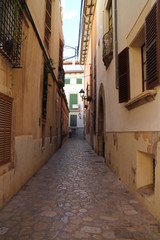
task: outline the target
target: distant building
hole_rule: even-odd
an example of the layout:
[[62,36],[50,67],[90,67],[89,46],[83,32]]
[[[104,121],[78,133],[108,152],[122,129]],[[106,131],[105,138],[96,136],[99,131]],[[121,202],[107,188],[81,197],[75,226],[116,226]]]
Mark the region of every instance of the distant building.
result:
[[84,73],[83,66],[80,65],[79,62],[64,62],[64,65],[63,65],[65,73],[65,86],[64,88],[67,99],[68,100],[70,113],[69,114],[69,126],[72,130],[73,135],[75,132],[78,136],[79,135],[83,136],[84,127],[83,110],[83,103],[82,99],[79,94],[80,90],[84,88]]

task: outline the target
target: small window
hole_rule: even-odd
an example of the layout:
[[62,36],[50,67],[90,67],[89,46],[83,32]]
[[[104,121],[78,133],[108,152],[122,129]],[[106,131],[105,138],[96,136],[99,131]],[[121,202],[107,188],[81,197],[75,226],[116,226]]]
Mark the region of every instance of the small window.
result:
[[70,126],[73,127],[77,127],[77,115],[70,115]]
[[77,84],[82,84],[82,79],[81,78],[77,78]]
[[65,79],[65,84],[70,84],[70,79]]

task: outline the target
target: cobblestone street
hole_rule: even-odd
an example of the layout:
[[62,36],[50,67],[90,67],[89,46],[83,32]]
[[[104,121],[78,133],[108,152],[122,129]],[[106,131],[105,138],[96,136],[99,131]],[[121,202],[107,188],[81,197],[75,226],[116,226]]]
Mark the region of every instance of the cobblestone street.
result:
[[85,140],[74,138],[70,138],[63,146],[48,162],[17,194],[0,212],[0,240],[15,240],[50,240],[55,239],[59,240],[66,239],[90,239],[94,240],[109,239],[119,240],[128,239],[143,240],[160,239],[160,227],[158,223],[128,191],[124,185],[116,178],[103,162],[103,158],[97,156]]

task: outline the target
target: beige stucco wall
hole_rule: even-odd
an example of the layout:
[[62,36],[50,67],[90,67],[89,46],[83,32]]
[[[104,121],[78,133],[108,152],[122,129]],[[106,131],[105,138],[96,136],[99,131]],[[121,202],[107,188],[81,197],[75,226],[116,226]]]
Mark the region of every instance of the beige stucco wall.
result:
[[[160,162],[160,143],[159,141],[160,137],[160,133],[154,132],[129,132],[131,133],[123,132],[119,133],[114,132],[110,133],[105,133],[105,159],[107,164],[118,177],[122,181],[126,184],[129,189],[138,197],[151,212],[156,218],[160,220],[160,204],[159,206],[160,198],[160,194],[159,190],[160,186],[159,168]],[[155,189],[151,193],[143,192],[139,191],[140,188],[152,183],[153,173],[153,168],[152,159],[155,158]]]
[[[112,170],[128,187],[135,195],[149,210],[156,218],[160,220],[160,194],[159,190],[160,186],[159,168],[160,162],[160,110],[158,112],[160,100],[160,86],[156,87],[157,94],[154,100],[145,104],[128,111],[124,103],[120,104],[118,99],[119,91],[116,87],[115,44],[113,46],[113,58],[107,70],[104,65],[102,56],[103,50],[103,37],[107,30],[104,20],[106,18],[105,9],[109,1],[103,0],[98,2],[97,0],[95,14],[97,32],[96,33],[96,40],[97,94],[97,102],[96,133],[93,140],[94,149],[98,152],[98,146],[103,143],[99,139],[98,133],[99,109],[99,99],[102,95],[104,102],[104,130],[105,152],[105,160],[107,164]],[[145,17],[149,12],[156,0],[118,0],[118,54],[125,48],[129,46],[130,62],[130,86],[131,98],[138,96],[142,91],[142,78],[140,52],[140,45],[143,39],[137,40],[144,26]],[[153,183],[153,159],[155,159],[155,189],[149,193],[141,191],[141,188]],[[86,64],[90,62],[91,58],[95,50],[91,47],[91,38],[90,38]],[[86,133],[86,129],[90,127],[86,126],[85,132],[87,141],[91,144],[90,139],[91,132]],[[113,27],[115,22],[114,7],[114,1],[112,1],[113,9]],[[87,110],[85,118],[87,118],[91,110],[91,104]],[[88,76],[88,67],[86,65],[84,74]],[[113,44],[115,42],[115,34],[113,30]],[[92,35],[94,35],[95,29],[93,24],[92,31]],[[101,89],[105,89],[103,95]]]
[[[42,123],[43,125],[42,114],[43,82],[44,78],[44,56],[32,26],[26,15],[24,13],[22,35],[23,40],[21,55],[21,64],[22,68],[18,69],[12,69],[9,63],[0,56],[0,92],[12,97],[13,101],[12,137],[12,155],[10,163],[0,166],[0,207],[2,207],[22,186],[30,177],[34,175],[37,171],[55,152],[60,145],[61,135],[60,129],[61,107],[61,90],[59,90],[56,82],[49,73],[48,77],[48,82],[51,86],[48,86],[47,105],[47,118],[45,124],[45,144],[42,148]],[[52,28],[51,47],[48,52],[46,48],[47,56],[52,58],[56,64],[55,78],[58,79],[59,45],[59,38],[63,40],[61,16],[59,16],[60,12],[60,4],[59,0],[55,1],[53,1],[52,10],[53,18],[55,17],[53,13],[56,12],[56,21],[52,21]],[[27,3],[43,44],[44,44],[45,1],[42,0],[40,5],[38,0],[33,1],[28,0]],[[67,123],[68,110],[67,102],[63,100],[63,108],[62,112],[65,112],[65,119]],[[52,126],[52,142],[50,138],[50,130]],[[68,125],[63,128],[64,132],[68,131]],[[57,99],[57,91],[59,93]]]

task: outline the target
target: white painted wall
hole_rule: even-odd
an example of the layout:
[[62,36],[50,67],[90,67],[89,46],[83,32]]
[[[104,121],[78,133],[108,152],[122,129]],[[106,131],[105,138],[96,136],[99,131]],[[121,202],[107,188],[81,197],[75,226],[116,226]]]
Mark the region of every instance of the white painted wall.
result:
[[[79,106],[78,110],[73,111],[71,110],[70,109],[69,118],[69,127],[70,125],[70,115],[77,115],[77,128],[82,128],[84,127],[83,116],[83,102],[81,98],[79,93],[81,89],[84,89],[84,72],[81,73],[79,72],[83,70],[83,67],[79,65],[77,65],[73,63],[72,65],[65,65],[63,66],[65,71],[65,78],[68,79],[66,78],[70,79],[70,84],[65,84],[64,88],[68,103],[69,105],[70,100],[69,98],[70,94],[77,94],[78,96],[78,106]],[[77,78],[81,78],[82,80],[82,84],[77,84],[76,81]]]
[[[118,99],[118,89],[116,89],[115,80],[115,56],[113,59],[109,67],[106,71],[102,58],[103,46],[104,24],[103,19],[104,13],[105,0],[97,1],[96,11],[97,19],[97,80],[97,97],[99,93],[100,84],[103,83],[105,91],[105,105],[106,127],[105,131],[107,132],[118,131],[116,132],[145,131],[160,131],[160,113],[159,109],[160,103],[160,86],[156,87],[158,93],[157,94],[154,101],[148,103],[129,111],[125,108],[124,103],[119,104]],[[118,52],[121,52],[127,45],[127,39],[128,35],[134,26],[147,2],[151,8],[155,1],[153,0],[118,0],[118,31]],[[113,11],[114,9],[114,0],[113,3]],[[139,80],[139,84],[141,84],[141,80]],[[131,79],[134,81],[134,78]],[[98,42],[100,43],[98,46]]]

